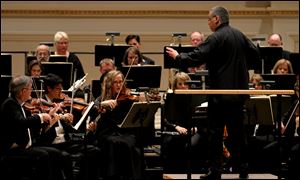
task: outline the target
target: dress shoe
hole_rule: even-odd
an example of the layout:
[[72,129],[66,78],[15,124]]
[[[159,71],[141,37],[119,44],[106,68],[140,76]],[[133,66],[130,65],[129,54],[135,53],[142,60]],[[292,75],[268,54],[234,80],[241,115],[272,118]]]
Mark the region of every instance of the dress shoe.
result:
[[248,179],[249,177],[248,173],[246,172],[242,172],[239,174],[239,178],[242,179]]
[[209,180],[220,180],[221,178],[221,173],[211,172],[210,170],[210,172],[204,175],[200,176],[200,179]]
[[240,168],[239,174],[239,178],[242,179],[248,179],[249,178],[248,173],[248,164],[246,163],[244,164],[242,164]]

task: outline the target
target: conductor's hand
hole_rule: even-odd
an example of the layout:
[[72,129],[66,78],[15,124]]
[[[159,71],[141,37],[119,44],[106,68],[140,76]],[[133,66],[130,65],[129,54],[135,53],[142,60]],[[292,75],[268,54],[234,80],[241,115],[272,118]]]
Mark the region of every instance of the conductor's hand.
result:
[[166,47],[166,51],[170,57],[172,57],[173,59],[177,58],[175,57],[179,55],[179,53],[177,51],[172,48],[168,47]]

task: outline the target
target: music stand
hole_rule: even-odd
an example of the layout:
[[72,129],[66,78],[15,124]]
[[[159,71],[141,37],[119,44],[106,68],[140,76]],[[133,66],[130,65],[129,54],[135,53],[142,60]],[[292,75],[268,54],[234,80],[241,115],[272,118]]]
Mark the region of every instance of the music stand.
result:
[[49,62],[67,62],[67,56],[55,55],[51,55],[49,58]]
[[300,64],[299,53],[291,53],[290,56],[290,61],[292,64],[293,70],[295,74],[299,74],[300,72]]
[[276,62],[282,58],[282,51],[283,51],[282,47],[259,47],[260,55],[262,59],[261,70],[260,68],[261,74],[270,73],[274,66]]
[[265,82],[266,81],[274,82],[274,86],[271,85],[270,89],[283,90],[290,90],[294,89],[294,85],[296,81],[296,77],[295,74],[261,74],[261,75]]
[[0,106],[8,96],[9,94],[9,84],[12,78],[12,76],[10,75],[1,75],[0,82],[0,87],[1,85],[0,92]]
[[126,50],[132,46],[126,45],[113,45],[97,44],[99,45],[95,45],[95,66],[99,66],[99,62],[103,59],[105,58],[109,58],[113,59],[114,62],[116,67],[121,67],[123,58]]
[[12,73],[12,56],[11,54],[1,53],[0,69],[0,75],[11,75]]
[[134,102],[131,107],[129,111],[121,124],[118,125],[118,127],[123,128],[136,128],[149,127],[151,124],[153,120],[154,115],[159,107],[161,106],[161,103],[159,102]]
[[250,112],[250,122],[249,120],[250,125],[260,124],[261,125],[274,125],[274,118],[272,109],[272,105],[271,101],[270,96],[254,96],[250,98],[250,100],[246,103],[246,107]]
[[[246,107],[248,114],[248,125],[254,125],[255,127],[253,132],[253,136],[256,136],[259,126],[265,127],[264,130],[270,129],[269,132],[272,132],[273,126],[275,124],[274,119],[272,108],[272,106],[270,96],[254,96],[253,98],[252,96],[248,102],[247,100]],[[272,127],[270,128],[265,129],[267,127]]]
[[177,61],[170,57],[166,51],[166,48],[169,47],[173,48],[175,50],[179,53],[186,53],[191,52],[196,48],[193,46],[165,46],[164,49],[164,69],[177,68],[181,68],[194,67],[199,65],[199,63],[185,65],[185,67],[181,67],[181,64]]
[[[162,67],[158,65],[143,65],[141,66],[137,65],[133,65],[131,66],[122,66],[120,70],[124,75],[125,76],[129,70],[129,72],[129,73],[126,80],[126,85],[127,87],[132,89],[143,88],[160,88],[161,74]],[[129,69],[129,67],[130,68],[130,72]]]
[[73,75],[72,71],[73,67],[73,63],[69,62],[41,62],[42,67],[43,71],[42,73],[43,75],[47,75],[50,73],[58,75],[59,77],[63,79],[63,89],[69,89],[71,85],[72,75]]

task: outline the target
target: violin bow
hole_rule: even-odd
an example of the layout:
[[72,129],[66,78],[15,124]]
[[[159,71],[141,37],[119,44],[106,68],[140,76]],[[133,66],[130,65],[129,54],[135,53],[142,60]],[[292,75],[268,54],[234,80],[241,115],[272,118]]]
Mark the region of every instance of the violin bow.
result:
[[122,83],[122,87],[119,91],[115,99],[116,100],[117,100],[120,94],[120,93],[122,90],[124,86],[124,82],[125,83],[130,71],[132,66],[136,59],[136,56],[132,61],[126,74]]

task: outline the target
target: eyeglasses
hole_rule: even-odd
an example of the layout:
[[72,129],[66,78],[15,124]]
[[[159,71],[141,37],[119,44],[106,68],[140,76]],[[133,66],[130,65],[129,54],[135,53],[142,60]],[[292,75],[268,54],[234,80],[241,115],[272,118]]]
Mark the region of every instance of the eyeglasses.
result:
[[32,88],[22,88],[25,89],[32,91],[34,89]]
[[122,84],[124,82],[122,81],[114,81],[113,84]]

